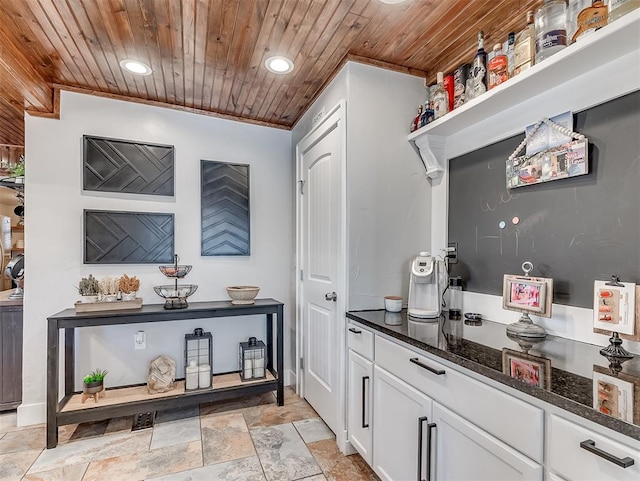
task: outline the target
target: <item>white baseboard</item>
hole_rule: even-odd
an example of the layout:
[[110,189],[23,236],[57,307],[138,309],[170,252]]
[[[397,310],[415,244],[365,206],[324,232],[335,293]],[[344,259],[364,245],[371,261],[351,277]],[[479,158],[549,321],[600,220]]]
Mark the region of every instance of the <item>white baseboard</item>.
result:
[[42,424],[46,422],[46,407],[45,403],[27,404],[22,403],[17,409],[17,426],[21,427],[24,426],[28,426],[36,424]]
[[284,382],[285,386],[293,386],[295,389],[297,380],[295,372],[292,370],[287,370],[285,373]]

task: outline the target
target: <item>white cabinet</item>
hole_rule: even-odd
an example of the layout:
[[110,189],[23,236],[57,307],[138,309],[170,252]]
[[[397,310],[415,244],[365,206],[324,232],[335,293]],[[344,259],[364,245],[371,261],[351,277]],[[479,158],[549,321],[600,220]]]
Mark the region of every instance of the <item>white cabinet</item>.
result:
[[569,481],[611,481],[640,480],[640,450],[636,441],[636,448],[625,445],[599,433],[576,424],[559,416],[551,415],[549,419],[547,433],[547,451],[548,459],[547,463],[549,471],[556,473]]
[[501,441],[434,401],[433,406],[433,417],[432,421],[435,425],[435,438],[433,442],[434,450],[430,455],[435,461],[432,466],[431,476],[435,475],[435,480],[496,481],[541,481],[543,476],[543,469],[541,465],[536,463]]
[[372,396],[373,374],[373,363],[352,350],[349,350],[348,369],[347,408],[348,438],[353,447],[357,450],[365,461],[370,465],[372,464]]
[[383,481],[410,481],[426,478],[429,467],[426,455],[431,418],[432,400],[427,396],[378,366],[374,366],[373,429],[373,469]]

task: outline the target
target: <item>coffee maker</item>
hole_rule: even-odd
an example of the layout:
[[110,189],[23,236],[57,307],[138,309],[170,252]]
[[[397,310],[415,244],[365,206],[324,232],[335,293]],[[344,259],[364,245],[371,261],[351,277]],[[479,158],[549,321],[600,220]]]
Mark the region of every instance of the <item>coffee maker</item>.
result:
[[420,252],[418,256],[412,260],[410,278],[408,304],[408,315],[415,320],[437,320],[441,313],[442,296],[444,289],[443,282],[446,282],[446,273],[443,260],[439,259],[427,252]]

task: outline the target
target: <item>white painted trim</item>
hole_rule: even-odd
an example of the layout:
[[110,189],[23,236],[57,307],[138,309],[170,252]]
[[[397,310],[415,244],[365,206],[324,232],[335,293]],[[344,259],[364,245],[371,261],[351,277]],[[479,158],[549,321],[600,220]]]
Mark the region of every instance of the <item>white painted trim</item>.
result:
[[290,369],[290,370],[285,371],[285,373],[284,382],[285,386],[292,386],[297,387],[297,378],[296,373],[295,371]]
[[33,404],[21,404],[17,409],[17,423],[19,427],[28,426],[38,424],[42,424],[46,422],[46,403],[35,403]]

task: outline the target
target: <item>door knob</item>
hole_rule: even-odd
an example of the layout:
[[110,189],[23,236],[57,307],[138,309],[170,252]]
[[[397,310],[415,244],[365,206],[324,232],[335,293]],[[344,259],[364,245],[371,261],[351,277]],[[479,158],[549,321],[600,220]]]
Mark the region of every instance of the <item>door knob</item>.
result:
[[331,301],[336,302],[337,298],[337,295],[335,291],[334,292],[325,294],[325,298],[327,301]]

